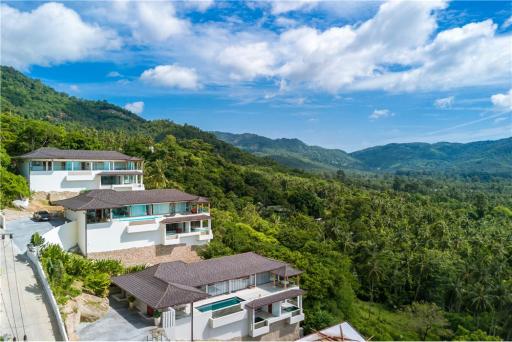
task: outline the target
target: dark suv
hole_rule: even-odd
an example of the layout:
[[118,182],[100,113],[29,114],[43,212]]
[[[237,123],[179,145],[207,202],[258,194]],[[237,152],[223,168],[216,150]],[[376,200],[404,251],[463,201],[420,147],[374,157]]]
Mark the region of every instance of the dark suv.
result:
[[46,211],[38,211],[33,214],[33,219],[36,221],[49,221],[50,219],[50,214]]

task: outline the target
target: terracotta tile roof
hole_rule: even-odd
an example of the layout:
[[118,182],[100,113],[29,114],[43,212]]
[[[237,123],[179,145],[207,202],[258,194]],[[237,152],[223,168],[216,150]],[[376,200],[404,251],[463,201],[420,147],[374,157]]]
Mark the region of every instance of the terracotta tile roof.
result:
[[[179,261],[164,263],[153,266],[145,270],[112,278],[112,282],[150,305],[157,302],[169,306],[200,300],[198,291],[205,295],[207,294],[196,289],[199,287],[214,283],[248,276],[259,273],[272,271],[281,268],[288,264],[264,257],[252,252],[240,254],[216,258],[190,263]],[[166,293],[168,284],[178,288]],[[173,296],[179,296],[184,298],[173,298]],[[183,293],[176,289],[189,292]],[[164,293],[168,298],[164,300]],[[178,303],[168,305],[170,303]]]
[[101,209],[112,208],[117,208],[128,205],[137,204],[165,203],[186,201],[195,202],[205,197],[193,195],[174,189],[161,189],[147,190],[125,191],[117,191],[106,189],[104,190],[93,190],[82,193],[74,197],[67,199],[52,202],[69,209],[76,210]]
[[255,309],[266,306],[279,301],[299,296],[304,294],[304,291],[300,289],[289,289],[291,290],[281,292],[268,296],[257,299],[250,302],[244,306]]
[[40,148],[18,157],[16,158],[27,159],[57,159],[80,160],[111,160],[134,161],[144,160],[142,158],[132,157],[116,151],[85,150],[64,150],[56,148],[44,147]]

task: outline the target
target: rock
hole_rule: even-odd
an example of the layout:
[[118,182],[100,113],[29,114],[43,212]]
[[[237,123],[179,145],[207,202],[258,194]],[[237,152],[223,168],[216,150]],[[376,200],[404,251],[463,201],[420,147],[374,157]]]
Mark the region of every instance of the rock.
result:
[[49,192],[47,196],[47,198],[51,204],[54,201],[66,199],[77,196],[79,194],[78,192],[64,191],[62,192]]
[[77,301],[78,309],[80,313],[80,322],[92,322],[97,320],[101,318],[107,314],[109,306],[108,298],[103,298],[84,293],[74,299]]
[[101,318],[107,314],[109,307],[109,303],[108,298],[103,298],[84,293],[67,302],[65,306],[61,307],[61,311],[64,321],[69,340],[78,342],[79,338],[76,333],[76,329],[81,322],[92,322]]

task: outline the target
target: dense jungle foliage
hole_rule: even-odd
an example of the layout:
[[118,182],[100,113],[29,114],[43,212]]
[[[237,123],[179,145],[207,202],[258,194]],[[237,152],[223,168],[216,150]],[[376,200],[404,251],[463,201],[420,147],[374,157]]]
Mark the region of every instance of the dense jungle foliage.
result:
[[[307,292],[304,302],[306,315],[305,328],[307,332],[347,319],[366,336],[378,340],[454,339],[459,340],[512,339],[512,207],[509,182],[498,180],[485,183],[409,176],[352,178],[340,171],[336,176],[325,177],[283,168],[270,161],[252,156],[217,140],[211,135],[189,126],[181,126],[165,121],[146,122],[138,132],[99,130],[71,125],[63,126],[4,113],[1,118],[2,148],[12,157],[42,146],[81,149],[114,149],[146,159],[145,182],[147,188],[173,187],[210,197],[212,203],[214,240],[200,252],[206,258],[239,252],[252,251],[292,263],[305,272],[300,284]],[[17,167],[3,165],[14,176]]]

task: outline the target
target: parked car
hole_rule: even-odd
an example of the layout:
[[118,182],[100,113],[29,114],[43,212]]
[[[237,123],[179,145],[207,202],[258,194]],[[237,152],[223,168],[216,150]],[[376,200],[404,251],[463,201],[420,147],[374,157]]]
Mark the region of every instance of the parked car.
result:
[[33,219],[37,221],[49,221],[50,219],[50,214],[46,211],[38,211],[33,214]]

